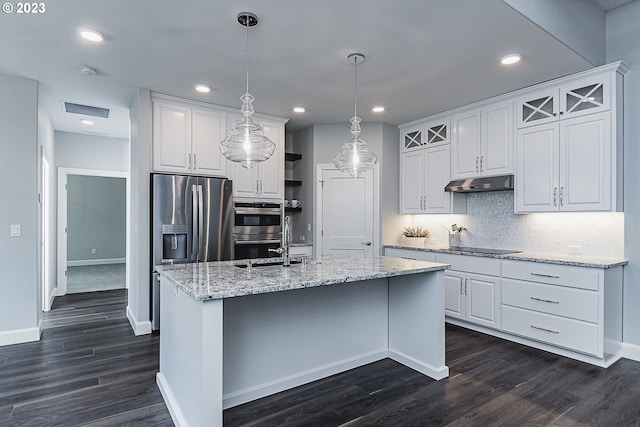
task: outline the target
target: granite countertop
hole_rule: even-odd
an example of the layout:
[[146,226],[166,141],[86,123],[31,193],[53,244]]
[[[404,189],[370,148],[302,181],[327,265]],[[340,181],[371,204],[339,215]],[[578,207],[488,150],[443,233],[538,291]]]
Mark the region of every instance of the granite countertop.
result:
[[[354,255],[329,255],[316,258],[311,258],[287,268],[279,265],[259,266],[255,265],[282,261],[282,258],[273,258],[252,260],[253,268],[246,268],[247,260],[181,264],[156,266],[155,270],[195,299],[201,301],[275,292],[382,278],[442,270],[449,266],[445,264],[387,257]],[[236,265],[246,266],[241,268]]]
[[555,264],[597,268],[610,268],[625,265],[629,262],[623,259],[585,256],[581,255],[574,255],[527,251],[505,254],[489,254],[472,252],[456,249],[429,247],[419,247],[397,244],[399,245],[384,245],[385,248],[392,248],[413,250],[427,252],[432,252],[495,258],[501,259]]

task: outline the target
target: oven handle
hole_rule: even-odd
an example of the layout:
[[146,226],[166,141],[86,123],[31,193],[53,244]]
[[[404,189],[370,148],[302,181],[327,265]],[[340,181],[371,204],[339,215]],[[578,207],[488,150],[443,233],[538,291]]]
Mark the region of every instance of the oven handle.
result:
[[235,243],[237,245],[258,244],[269,244],[278,243],[282,242],[278,239],[273,239],[275,240],[236,240]]
[[277,216],[281,214],[281,209],[275,209],[277,208],[266,210],[262,208],[246,208],[244,209],[235,209],[235,214],[243,214],[241,215],[249,214],[253,214],[268,215]]

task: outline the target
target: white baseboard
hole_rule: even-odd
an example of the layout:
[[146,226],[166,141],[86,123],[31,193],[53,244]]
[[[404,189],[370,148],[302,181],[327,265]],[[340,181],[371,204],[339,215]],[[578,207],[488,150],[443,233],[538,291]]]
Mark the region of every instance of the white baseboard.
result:
[[127,318],[129,321],[136,336],[141,335],[151,334],[152,330],[152,325],[151,321],[141,321],[143,322],[138,321],[133,312],[131,311],[130,306],[127,305],[126,312]]
[[67,267],[81,266],[100,265],[117,264],[121,264],[126,263],[126,258],[113,258],[109,259],[97,259],[79,260],[67,261]]
[[56,296],[58,296],[57,295],[58,288],[56,287],[53,288],[52,288],[49,296],[49,300],[46,307],[43,307],[43,311],[50,311]]
[[156,373],[156,382],[166,405],[170,413],[172,420],[177,427],[188,426],[188,424],[172,391],[162,372]]
[[365,354],[348,359],[341,360],[337,362],[305,371],[267,383],[235,392],[223,395],[223,410],[232,407],[286,390],[339,373],[383,359],[387,358],[387,351],[383,350]]
[[622,343],[621,352],[621,356],[624,358],[640,362],[640,345],[633,344],[627,343]]
[[4,346],[29,342],[38,341],[40,340],[42,324],[41,320],[36,327],[20,329],[5,331],[0,332],[0,346]]
[[389,349],[389,358],[395,361],[411,368],[423,374],[436,380],[440,380],[449,376],[449,369],[447,366],[435,367],[402,353]]

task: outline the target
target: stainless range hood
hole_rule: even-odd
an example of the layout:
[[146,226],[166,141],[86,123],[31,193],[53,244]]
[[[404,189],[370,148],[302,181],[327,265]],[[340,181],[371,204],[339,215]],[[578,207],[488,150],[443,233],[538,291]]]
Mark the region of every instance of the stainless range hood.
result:
[[445,186],[445,191],[450,192],[465,193],[478,192],[497,191],[514,190],[514,175],[503,175],[501,176],[470,178],[461,180],[454,180]]

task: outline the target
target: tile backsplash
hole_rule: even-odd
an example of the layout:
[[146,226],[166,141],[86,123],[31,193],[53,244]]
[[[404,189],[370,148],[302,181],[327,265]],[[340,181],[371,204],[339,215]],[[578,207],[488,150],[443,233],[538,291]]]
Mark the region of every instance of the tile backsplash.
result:
[[[460,234],[460,245],[465,246],[568,254],[568,253],[611,258],[624,258],[624,214],[600,212],[588,213],[542,213],[519,215],[513,214],[514,196],[512,191],[472,193],[467,194],[467,215],[407,215],[406,225],[420,226],[428,228],[432,236],[426,246],[448,246],[448,231],[453,223],[468,229]],[[398,242],[403,243],[400,236]]]

